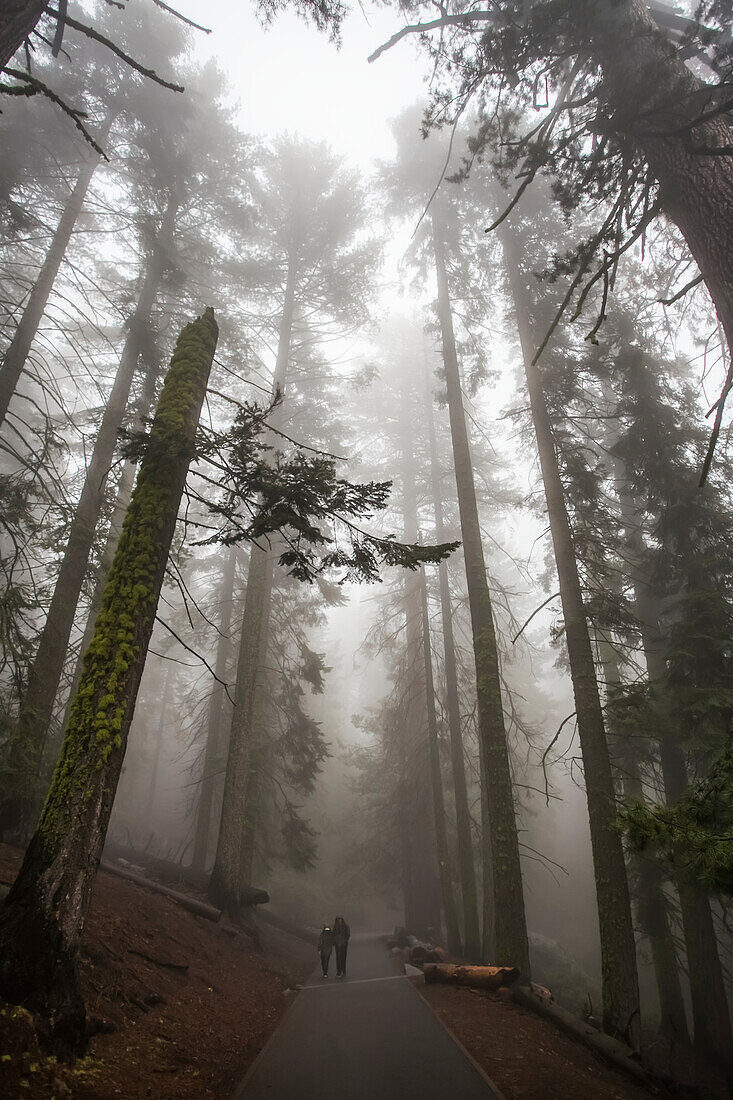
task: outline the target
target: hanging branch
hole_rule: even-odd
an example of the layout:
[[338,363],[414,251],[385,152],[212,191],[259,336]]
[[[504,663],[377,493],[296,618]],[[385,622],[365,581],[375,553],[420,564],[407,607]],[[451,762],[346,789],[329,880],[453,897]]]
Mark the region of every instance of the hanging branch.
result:
[[47,14],[55,17],[66,25],[80,32],[89,38],[102,44],[134,70],[169,90],[180,92],[184,91],[183,86],[167,81],[157,75],[155,71],[144,66],[127,54],[110,39],[96,31],[91,27],[81,23],[67,15],[62,15],[58,9],[47,7]]
[[56,104],[64,113],[70,117],[87,142],[99,155],[108,160],[103,150],[91,135],[80,119],[86,116],[85,112],[72,108],[45,84],[29,74],[17,69],[6,68],[4,72],[15,79],[25,82],[26,87],[15,87],[7,85],[0,85],[0,93],[11,95],[24,95],[30,97],[37,94],[41,94]]
[[195,22],[184,15],[161,0],[153,0],[156,6],[165,11],[171,14],[187,25],[206,34],[211,34],[211,29],[203,26]]
[[553,600],[559,596],[561,592],[557,591],[551,595],[531,613],[515,636],[512,639],[512,644],[515,644],[526,628],[536,615]]
[[701,273],[687,283],[676,293],[671,298],[665,299],[658,299],[659,304],[666,306],[673,305],[683,297],[691,290],[703,282],[703,277]]

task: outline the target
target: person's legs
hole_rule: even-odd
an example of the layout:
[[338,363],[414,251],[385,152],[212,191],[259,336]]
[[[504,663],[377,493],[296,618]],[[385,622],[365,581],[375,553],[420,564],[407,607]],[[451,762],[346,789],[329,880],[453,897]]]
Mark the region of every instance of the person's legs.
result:
[[344,976],[346,967],[346,945],[336,945],[336,952],[337,976]]
[[327,977],[330,959],[330,952],[321,954],[321,959],[323,974],[324,977]]

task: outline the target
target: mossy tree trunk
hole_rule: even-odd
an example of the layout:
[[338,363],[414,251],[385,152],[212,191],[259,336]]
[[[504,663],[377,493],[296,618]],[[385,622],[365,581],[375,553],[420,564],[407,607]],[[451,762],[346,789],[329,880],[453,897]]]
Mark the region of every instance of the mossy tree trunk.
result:
[[[274,551],[252,545],[237,666],[236,681],[217,848],[209,889],[211,901],[226,911],[236,920],[239,915],[239,897],[243,839],[247,828],[247,787],[253,742],[256,694],[261,655],[266,653],[269,638],[270,602],[274,571]],[[285,393],[295,314],[298,271],[296,237],[294,232],[289,256],[273,384],[273,395]],[[281,404],[270,419],[275,427],[282,414]]]
[[[39,795],[44,794],[60,747],[60,740],[67,725],[71,706],[78,686],[83,664],[83,659],[93,634],[97,615],[101,607],[104,590],[121,534],[123,522],[132,497],[137,469],[137,463],[131,460],[125,460],[116,489],[116,496],[103,550],[99,560],[85,625],[57,738],[47,736],[44,740],[44,748],[39,777]],[[148,357],[144,385],[137,408],[135,428],[143,431],[152,406],[161,370],[161,358],[157,351],[152,357]]]
[[[26,363],[72,235],[83,206],[92,178],[100,162],[98,154],[90,149],[86,149],[86,162],[81,169],[67,200],[37,278],[31,290],[14,334],[0,365],[0,426],[2,426]],[[112,111],[101,126],[99,141],[104,141],[109,134],[115,115]]]
[[24,821],[33,805],[34,790],[46,739],[49,733],[79,599],[105,494],[106,483],[126,411],[131,387],[155,300],[166,264],[177,203],[170,200],[157,245],[149,261],[135,311],[131,319],[118,369],[97,436],[80,497],[71,523],[67,545],[60,566],[54,592],[34,660],[29,670],[28,680],[12,739],[13,749],[8,755],[2,779],[4,801],[3,812],[4,827]]
[[541,374],[533,359],[535,347],[531,329],[529,292],[518,260],[516,239],[506,232],[501,237],[512,298],[514,302],[558,577],[586,790],[600,930],[604,1030],[625,1039],[636,1050],[640,1043],[640,1004],[630,897],[621,837],[616,829],[616,804],[612,772],[595,667],[573,539]]
[[192,867],[199,872],[205,871],[208,856],[212,819],[212,812],[217,780],[216,772],[223,758],[225,721],[228,709],[228,698],[224,687],[229,669],[232,649],[231,630],[237,550],[233,545],[228,550],[222,573],[218,602],[220,619],[214,671],[217,678],[212,688],[208,704],[206,742],[202,765],[202,774],[198,805]]
[[195,437],[219,333],[212,310],[208,308],[202,317],[182,329],[155,414],[146,451],[105,592],[50,790],[19,874],[0,912],[0,994],[11,1003],[22,1003],[34,1013],[40,1033],[56,1050],[78,1052],[85,1044],[85,1010],[77,979],[77,955],[126,749],[126,745],[188,469],[195,452]]
[[[446,703],[456,817],[456,829],[463,916],[463,948],[465,956],[472,962],[481,962],[481,938],[478,910],[478,898],[465,765],[452,608],[447,561],[442,561],[438,567],[444,659]],[[430,471],[435,522],[435,537],[438,544],[449,540],[445,528],[440,468],[438,462],[434,413],[430,386],[426,385],[426,399],[430,453]]]
[[518,967],[525,981],[529,978],[529,955],[513,788],[509,760],[492,604],[485,564],[453,324],[442,227],[437,211],[432,214],[434,254],[438,292],[438,317],[441,331],[456,482],[472,629],[477,684],[478,724],[482,781],[485,790],[489,827],[490,858],[485,861],[485,897],[489,888],[493,907],[493,958],[485,961]]

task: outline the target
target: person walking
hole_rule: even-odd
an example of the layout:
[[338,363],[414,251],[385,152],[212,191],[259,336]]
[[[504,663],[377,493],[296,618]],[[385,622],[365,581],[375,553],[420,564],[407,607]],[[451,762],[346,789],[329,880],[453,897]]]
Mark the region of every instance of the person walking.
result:
[[324,926],[319,936],[317,948],[320,956],[323,973],[323,978],[327,978],[331,954],[334,943],[333,936],[333,929],[329,926]]
[[332,936],[336,954],[337,977],[345,977],[348,946],[350,935],[350,929],[343,917],[339,916],[334,921]]

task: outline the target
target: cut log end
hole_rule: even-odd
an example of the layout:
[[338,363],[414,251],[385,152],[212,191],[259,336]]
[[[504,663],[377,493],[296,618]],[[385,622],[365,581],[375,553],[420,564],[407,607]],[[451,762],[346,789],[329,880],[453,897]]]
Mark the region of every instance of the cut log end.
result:
[[478,989],[495,990],[503,986],[510,986],[518,980],[520,973],[517,967],[508,967],[459,965],[440,963],[426,963],[424,967],[425,983],[447,983],[460,985]]

